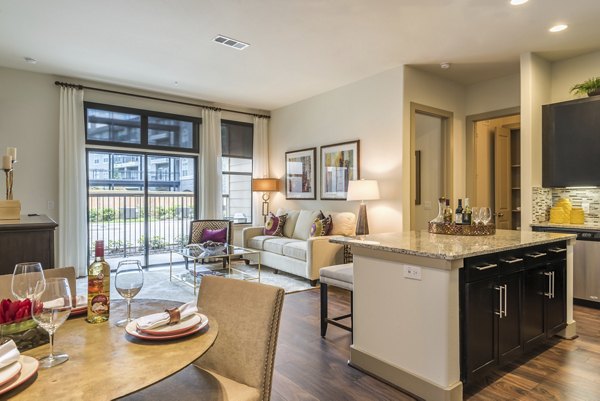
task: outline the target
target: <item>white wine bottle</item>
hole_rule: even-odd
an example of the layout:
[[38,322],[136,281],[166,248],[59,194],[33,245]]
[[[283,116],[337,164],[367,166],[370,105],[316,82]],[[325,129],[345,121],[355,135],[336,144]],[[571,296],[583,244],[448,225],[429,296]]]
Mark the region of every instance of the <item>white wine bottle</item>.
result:
[[88,298],[87,321],[90,323],[100,323],[108,321],[109,317],[110,301],[110,266],[104,259],[104,244],[102,240],[98,240],[95,244],[95,260],[88,266]]

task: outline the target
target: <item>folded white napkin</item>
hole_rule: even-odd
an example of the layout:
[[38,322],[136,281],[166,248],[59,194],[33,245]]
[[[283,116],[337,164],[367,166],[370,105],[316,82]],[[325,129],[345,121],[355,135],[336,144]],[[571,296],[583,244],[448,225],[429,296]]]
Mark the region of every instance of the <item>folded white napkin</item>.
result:
[[12,339],[0,346],[0,369],[6,367],[19,360],[20,354],[14,341]]
[[[170,319],[168,312],[162,312],[141,317],[137,319],[137,326],[139,329],[146,330],[152,329],[168,324]],[[180,320],[184,320],[184,319],[198,312],[197,308],[196,303],[197,302],[193,301],[182,305],[178,307],[180,314]]]

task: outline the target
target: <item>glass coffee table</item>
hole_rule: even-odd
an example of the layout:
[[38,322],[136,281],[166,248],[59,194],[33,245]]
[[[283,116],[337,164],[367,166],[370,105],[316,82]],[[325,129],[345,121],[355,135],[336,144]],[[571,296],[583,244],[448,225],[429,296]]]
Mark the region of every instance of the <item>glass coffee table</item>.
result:
[[[195,295],[200,281],[198,278],[204,275],[214,275],[247,280],[256,280],[260,283],[261,265],[260,251],[231,245],[227,245],[218,250],[206,250],[198,246],[191,245],[187,247],[170,251],[170,282],[174,278],[194,288]],[[257,261],[257,273],[255,274],[232,267],[232,260],[246,257],[250,256]],[[186,263],[186,271],[182,273],[173,274],[173,254],[181,256]],[[203,264],[206,259],[218,259],[220,263],[223,259],[227,261],[227,267],[219,269],[215,268],[214,264]],[[193,262],[193,268],[189,267],[190,262]]]

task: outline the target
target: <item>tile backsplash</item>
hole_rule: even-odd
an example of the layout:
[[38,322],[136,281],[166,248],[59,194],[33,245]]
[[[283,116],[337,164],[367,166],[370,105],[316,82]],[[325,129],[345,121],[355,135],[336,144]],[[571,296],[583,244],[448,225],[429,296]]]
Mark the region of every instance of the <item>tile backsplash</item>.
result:
[[568,198],[575,207],[583,207],[584,202],[589,204],[589,212],[585,212],[585,225],[600,226],[600,188],[596,187],[590,188],[547,188],[533,187],[533,203],[532,220],[534,224],[537,223],[547,222],[549,219],[549,210],[560,198]]

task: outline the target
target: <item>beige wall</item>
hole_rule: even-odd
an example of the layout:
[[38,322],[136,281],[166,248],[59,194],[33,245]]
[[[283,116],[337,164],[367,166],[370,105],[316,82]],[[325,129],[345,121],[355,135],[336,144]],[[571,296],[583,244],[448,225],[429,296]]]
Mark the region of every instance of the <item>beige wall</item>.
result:
[[600,51],[552,63],[551,90],[551,103],[574,99],[576,96],[571,94],[570,90],[572,86],[593,77],[600,76]]
[[[403,68],[396,68],[337,89],[273,111],[270,128],[270,165],[271,175],[282,179],[282,191],[272,196],[272,210],[279,208],[300,208],[358,212],[358,202],[335,201],[320,201],[320,190],[317,191],[317,200],[286,200],[284,183],[285,169],[285,152],[312,147],[316,147],[319,160],[319,146],[360,139],[361,177],[379,180],[381,200],[369,202],[368,208],[370,232],[398,231],[402,225],[402,192],[403,182],[408,173],[404,173],[402,162],[403,139],[402,141],[403,119],[402,106]],[[319,172],[320,160],[317,164],[317,177]]]
[[467,116],[520,106],[520,74],[515,74],[485,81],[470,85],[466,87],[466,98],[465,113]]

